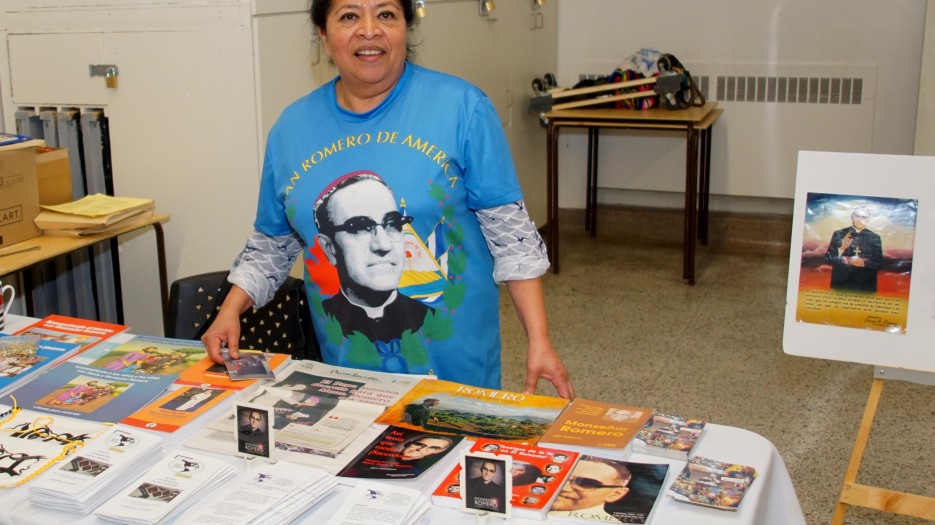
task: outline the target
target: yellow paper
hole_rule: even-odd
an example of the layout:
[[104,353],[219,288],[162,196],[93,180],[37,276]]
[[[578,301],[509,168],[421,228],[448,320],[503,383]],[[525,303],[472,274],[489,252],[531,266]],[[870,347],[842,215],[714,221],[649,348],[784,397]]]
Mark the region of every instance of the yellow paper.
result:
[[152,203],[152,199],[107,196],[102,194],[95,194],[86,196],[76,201],[58,205],[45,205],[41,208],[61,213],[93,217],[104,216],[136,208],[143,208]]

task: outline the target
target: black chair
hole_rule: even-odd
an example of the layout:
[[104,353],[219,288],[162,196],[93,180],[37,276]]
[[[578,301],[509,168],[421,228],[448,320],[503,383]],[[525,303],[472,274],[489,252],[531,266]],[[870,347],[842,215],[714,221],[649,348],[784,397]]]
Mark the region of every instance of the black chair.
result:
[[[261,308],[248,309],[241,317],[241,330],[240,347],[289,354],[295,359],[321,360],[320,349],[312,327],[311,316],[307,303],[303,280],[289,276],[271,301]],[[200,339],[213,321],[215,315],[231,287],[226,278],[229,272],[219,271],[178,279],[170,287],[168,316],[164,324],[166,337],[185,339]]]

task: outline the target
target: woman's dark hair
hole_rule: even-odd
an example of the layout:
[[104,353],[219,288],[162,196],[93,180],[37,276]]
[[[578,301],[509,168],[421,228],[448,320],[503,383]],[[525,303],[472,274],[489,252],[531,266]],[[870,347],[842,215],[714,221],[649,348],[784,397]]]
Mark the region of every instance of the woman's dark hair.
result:
[[[333,0],[311,0],[309,9],[310,17],[313,27],[325,30],[326,26],[327,16],[333,4]],[[414,22],[414,12],[412,0],[399,0],[402,7],[407,28],[411,29]]]

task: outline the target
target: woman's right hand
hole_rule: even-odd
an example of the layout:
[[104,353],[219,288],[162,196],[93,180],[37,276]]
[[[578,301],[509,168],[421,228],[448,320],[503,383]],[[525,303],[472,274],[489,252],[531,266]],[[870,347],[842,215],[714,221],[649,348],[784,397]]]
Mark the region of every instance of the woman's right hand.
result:
[[239,359],[239,343],[241,330],[240,321],[240,315],[253,305],[253,301],[242,289],[235,285],[231,289],[221,306],[212,323],[201,339],[210,358],[217,364],[223,364],[224,360],[221,354],[222,346],[226,344],[227,351],[231,359]]

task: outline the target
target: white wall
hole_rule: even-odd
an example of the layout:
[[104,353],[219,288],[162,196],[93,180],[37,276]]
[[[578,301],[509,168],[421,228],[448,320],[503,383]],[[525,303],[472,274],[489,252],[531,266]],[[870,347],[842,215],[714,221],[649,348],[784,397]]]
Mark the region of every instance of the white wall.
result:
[[922,69],[918,102],[916,134],[915,138],[914,151],[915,155],[935,155],[935,97],[935,56],[935,0],[928,0],[925,21],[925,35],[923,48]]
[[[645,46],[676,54],[694,75],[705,75],[714,70],[741,69],[757,75],[774,75],[788,69],[868,72],[877,81],[864,85],[866,115],[850,115],[859,108],[797,105],[762,105],[755,113],[750,104],[720,103],[726,113],[715,128],[711,192],[732,197],[755,197],[752,207],[763,211],[765,203],[789,212],[795,175],[795,153],[800,149],[912,154],[926,0],[879,2],[872,0],[769,0],[761,3],[738,0],[711,0],[701,3],[688,0],[661,0],[651,3],[635,0],[576,0],[559,2],[558,76],[560,85],[572,85],[581,73],[609,74],[628,55]],[[680,206],[682,195],[659,193],[680,191],[683,186],[684,142],[681,138],[649,139],[620,133],[603,133],[599,166],[601,186],[641,191],[636,198],[620,192],[601,191],[601,201],[634,200],[644,204],[656,197],[658,204]],[[584,207],[585,134],[564,132],[560,160],[560,207]],[[742,207],[746,199],[714,198],[711,206],[731,209],[732,203]],[[817,126],[802,126],[806,111]]]

